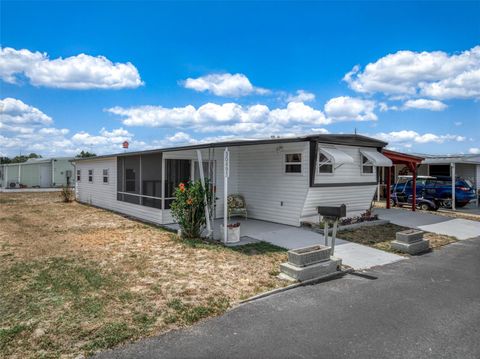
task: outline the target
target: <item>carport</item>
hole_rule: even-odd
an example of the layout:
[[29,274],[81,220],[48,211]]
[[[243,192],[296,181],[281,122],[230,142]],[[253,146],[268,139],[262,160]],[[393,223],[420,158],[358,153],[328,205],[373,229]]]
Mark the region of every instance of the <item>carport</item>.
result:
[[[401,164],[406,165],[411,172],[413,181],[412,186],[413,189],[412,194],[412,211],[415,211],[416,195],[416,184],[417,168],[421,163],[425,159],[419,156],[415,156],[389,150],[383,150],[382,153],[388,158],[392,161],[393,165],[397,164]],[[391,179],[392,167],[386,167],[386,208],[390,210]]]

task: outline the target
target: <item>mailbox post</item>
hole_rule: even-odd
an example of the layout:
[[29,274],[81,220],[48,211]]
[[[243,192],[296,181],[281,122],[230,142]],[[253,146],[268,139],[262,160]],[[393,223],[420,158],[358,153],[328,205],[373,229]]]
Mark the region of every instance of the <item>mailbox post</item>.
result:
[[328,246],[329,224],[332,223],[333,229],[332,227],[331,246],[331,255],[334,255],[335,242],[339,219],[346,216],[346,205],[342,204],[341,206],[321,206],[317,207],[318,212],[322,217],[325,223],[324,230],[324,241],[325,246]]

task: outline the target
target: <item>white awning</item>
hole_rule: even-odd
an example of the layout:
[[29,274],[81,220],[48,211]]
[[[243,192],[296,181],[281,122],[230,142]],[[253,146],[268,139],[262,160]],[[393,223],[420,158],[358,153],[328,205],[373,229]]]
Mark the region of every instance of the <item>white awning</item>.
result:
[[381,167],[391,167],[393,164],[391,160],[381,153],[377,151],[369,150],[360,150],[361,154],[365,156],[374,166]]
[[329,160],[331,160],[334,165],[335,168],[347,163],[354,163],[354,159],[349,155],[342,151],[335,148],[327,147],[319,147],[319,152],[326,156]]

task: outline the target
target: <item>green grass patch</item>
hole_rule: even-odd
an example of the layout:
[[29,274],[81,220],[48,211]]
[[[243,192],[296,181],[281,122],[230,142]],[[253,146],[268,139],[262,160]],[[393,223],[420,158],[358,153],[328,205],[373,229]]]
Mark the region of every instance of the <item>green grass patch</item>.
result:
[[207,305],[195,305],[183,303],[180,299],[176,298],[167,303],[167,307],[171,309],[171,312],[167,315],[166,320],[167,322],[172,323],[178,322],[182,324],[192,324],[204,318],[214,315],[218,315],[224,312],[229,306],[229,302],[227,298],[221,297],[216,298],[208,298]]
[[232,250],[243,254],[250,255],[265,254],[272,253],[287,252],[287,249],[272,244],[267,242],[261,241],[259,242],[246,244],[241,246],[229,247]]
[[100,349],[107,349],[132,338],[137,334],[136,330],[130,327],[124,322],[113,322],[105,325],[101,328],[95,333],[95,337],[90,343],[86,344],[83,348],[89,352],[93,352]]
[[0,352],[2,352],[6,349],[8,344],[14,340],[20,334],[29,328],[25,325],[18,325],[18,324],[10,328],[4,329],[0,329]]

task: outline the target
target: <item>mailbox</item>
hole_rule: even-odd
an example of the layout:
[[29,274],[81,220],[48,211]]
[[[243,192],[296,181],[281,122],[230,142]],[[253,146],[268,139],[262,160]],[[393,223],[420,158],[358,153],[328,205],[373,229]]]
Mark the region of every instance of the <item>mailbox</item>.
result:
[[343,204],[340,206],[318,206],[317,209],[319,214],[325,217],[330,217],[341,218],[346,216],[346,206],[347,205]]

